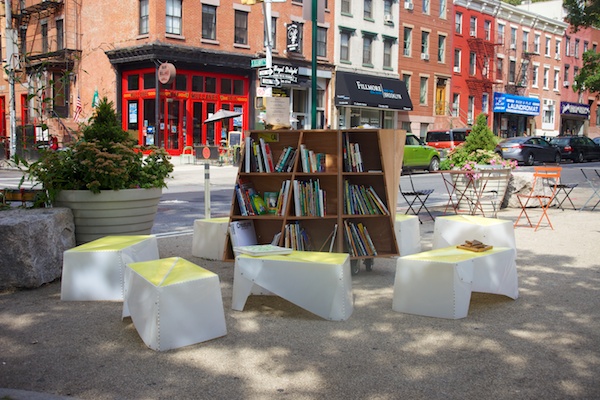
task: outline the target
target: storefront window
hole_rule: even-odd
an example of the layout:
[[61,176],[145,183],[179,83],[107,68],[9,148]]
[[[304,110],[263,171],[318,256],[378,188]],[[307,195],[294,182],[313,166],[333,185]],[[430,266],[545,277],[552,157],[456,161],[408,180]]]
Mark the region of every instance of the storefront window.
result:
[[145,73],[144,76],[143,88],[146,89],[152,89],[156,88],[156,76],[154,72],[150,73]]
[[195,92],[203,92],[204,86],[204,77],[200,76],[193,76],[192,79],[192,91]]
[[230,79],[221,79],[221,93],[227,94],[231,94],[232,92],[232,80]]
[[245,94],[244,85],[244,81],[240,80],[234,80],[233,83],[233,94],[240,95],[241,95]]
[[128,90],[132,91],[137,90],[139,90],[139,75],[137,74],[133,74],[135,75],[130,75],[127,79],[128,86]]
[[216,93],[217,91],[217,79],[213,77],[206,77],[205,84],[205,92],[212,93]]
[[178,90],[183,91],[187,90],[187,76],[185,75],[178,75],[176,76],[175,85],[175,89]]

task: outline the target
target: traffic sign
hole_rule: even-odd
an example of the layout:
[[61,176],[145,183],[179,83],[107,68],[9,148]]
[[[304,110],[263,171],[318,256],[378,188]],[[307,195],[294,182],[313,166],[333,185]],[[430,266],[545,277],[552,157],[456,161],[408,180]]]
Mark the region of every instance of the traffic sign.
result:
[[280,87],[281,85],[281,81],[278,79],[276,79],[268,77],[262,77],[261,76],[260,81],[261,86],[265,86]]
[[266,58],[261,58],[263,59],[252,59],[251,62],[251,68],[257,68],[266,66]]

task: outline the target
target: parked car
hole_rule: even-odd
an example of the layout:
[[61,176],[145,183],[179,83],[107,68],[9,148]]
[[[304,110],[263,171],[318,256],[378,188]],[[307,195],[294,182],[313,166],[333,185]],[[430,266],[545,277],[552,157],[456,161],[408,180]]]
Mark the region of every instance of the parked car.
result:
[[426,144],[435,148],[439,151],[442,157],[445,157],[448,151],[454,148],[465,141],[467,136],[471,130],[470,128],[457,128],[453,129],[428,131],[425,140]]
[[526,165],[532,165],[536,162],[549,162],[560,163],[561,159],[560,150],[541,137],[531,137],[521,136],[506,139],[500,142],[495,148],[495,152],[500,155],[505,159],[511,159]]
[[592,141],[588,136],[556,136],[549,142],[559,148],[563,159],[568,159],[577,162],[584,162],[584,161],[600,159],[600,146]]
[[435,171],[439,170],[440,164],[440,153],[434,148],[425,144],[421,139],[411,134],[407,134],[406,137],[404,149],[403,166],[402,165],[403,170],[424,169],[431,171]]

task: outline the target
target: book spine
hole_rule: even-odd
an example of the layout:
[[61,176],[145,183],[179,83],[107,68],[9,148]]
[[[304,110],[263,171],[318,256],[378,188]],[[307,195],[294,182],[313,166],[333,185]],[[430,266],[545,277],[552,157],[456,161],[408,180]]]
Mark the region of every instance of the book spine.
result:
[[368,243],[371,249],[372,255],[377,256],[377,251],[371,238],[369,234],[366,225],[364,228],[364,232],[366,237],[368,241]]

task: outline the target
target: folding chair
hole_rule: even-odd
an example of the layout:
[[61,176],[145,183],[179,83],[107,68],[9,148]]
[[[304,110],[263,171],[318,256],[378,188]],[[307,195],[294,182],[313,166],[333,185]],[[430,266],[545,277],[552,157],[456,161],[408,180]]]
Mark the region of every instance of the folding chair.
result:
[[530,206],[530,202],[533,198],[537,200],[542,211],[539,221],[535,227],[536,232],[545,216],[551,229],[553,228],[547,212],[549,208],[555,199],[559,184],[562,167],[558,166],[539,166],[534,168],[534,178],[531,190],[529,194],[517,194],[517,198],[522,209],[514,224],[515,227],[520,226],[518,223],[523,214],[526,217],[529,227],[533,227],[526,208]]
[[[556,197],[557,203],[557,207],[564,211],[563,203],[568,200],[572,207],[574,211],[576,208],[570,197],[571,192],[578,186],[578,183],[561,183],[557,185],[557,192]],[[563,196],[562,199],[559,199],[559,195]]]
[[[434,220],[433,216],[426,206],[426,202],[431,194],[434,192],[434,189],[426,189],[416,190],[412,179],[412,175],[408,174],[411,186],[412,191],[403,191],[401,183],[400,186],[400,192],[403,197],[408,204],[408,208],[404,214],[408,214],[410,210],[411,212],[418,216],[422,209],[423,209],[428,213],[432,220]],[[413,204],[416,208],[417,204],[419,206],[417,211],[413,208]],[[419,216],[419,221],[422,225],[423,222]],[[409,200],[410,197],[413,200]]]
[[[590,202],[597,197],[600,199],[600,174],[599,169],[593,168],[582,168],[581,171],[593,192],[580,210],[581,211],[585,209]],[[599,199],[591,209],[592,212],[595,208],[600,204],[600,200]],[[588,171],[586,175],[586,170]]]

